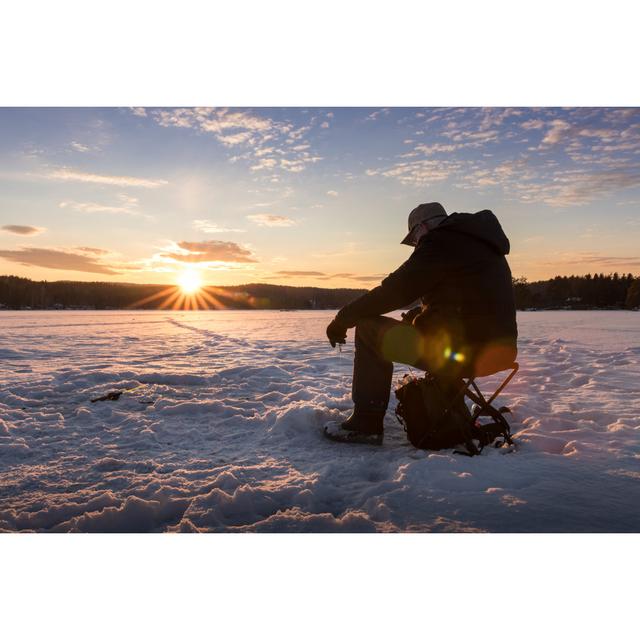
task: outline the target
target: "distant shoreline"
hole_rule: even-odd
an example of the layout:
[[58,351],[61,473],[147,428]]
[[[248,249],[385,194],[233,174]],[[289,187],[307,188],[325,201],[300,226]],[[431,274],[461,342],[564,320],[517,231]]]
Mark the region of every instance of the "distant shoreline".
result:
[[[205,286],[190,292],[176,285],[164,286],[98,282],[58,281],[37,281],[15,276],[0,276],[0,310],[70,310],[74,311],[171,309],[176,310],[214,310],[218,309],[275,310],[338,310],[366,293],[367,289],[280,285],[259,283],[229,286]],[[540,311],[563,310],[613,310],[636,309],[640,307],[640,279],[631,274],[621,275],[615,273],[581,276],[558,277],[545,281],[529,282],[522,278],[512,279],[516,309],[521,310]],[[419,304],[417,300],[409,304],[405,308]]]

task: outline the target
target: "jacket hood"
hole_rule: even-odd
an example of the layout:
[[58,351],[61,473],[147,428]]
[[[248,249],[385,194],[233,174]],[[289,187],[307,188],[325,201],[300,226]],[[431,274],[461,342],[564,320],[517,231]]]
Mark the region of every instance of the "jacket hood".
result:
[[433,230],[437,232],[444,231],[459,233],[472,236],[482,241],[487,244],[498,253],[502,255],[508,255],[510,250],[510,243],[495,215],[489,210],[484,210],[473,214],[465,213],[453,213],[437,227]]

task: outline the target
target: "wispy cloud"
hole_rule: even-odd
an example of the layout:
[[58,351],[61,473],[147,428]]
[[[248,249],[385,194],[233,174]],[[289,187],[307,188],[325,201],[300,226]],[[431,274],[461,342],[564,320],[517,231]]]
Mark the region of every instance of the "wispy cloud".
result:
[[316,271],[294,270],[282,270],[277,272],[277,275],[288,277],[300,277],[298,276],[307,277],[316,277],[327,276],[327,274],[323,272]]
[[569,266],[583,266],[587,269],[618,269],[623,270],[640,268],[640,257],[636,256],[613,256],[591,252],[565,252],[560,254],[552,260],[542,261],[539,264],[543,266],[558,268]]
[[194,128],[214,135],[224,144],[231,146],[253,142],[264,142],[269,133],[273,138],[273,132],[282,132],[282,127],[267,117],[254,115],[244,111],[238,111],[225,108],[215,109],[217,108],[199,108],[156,109],[151,111],[152,116],[161,126],[168,127]]
[[498,140],[500,132],[498,129],[481,131],[471,130],[455,130],[445,131],[441,134],[449,138],[455,142],[464,143],[464,146],[473,147],[478,147],[490,142]]
[[194,228],[207,234],[228,233],[246,233],[245,229],[221,227],[216,223],[207,219],[197,219],[192,222]]
[[265,214],[252,214],[247,216],[248,219],[260,226],[277,227],[288,227],[296,225],[296,221],[286,216]]
[[80,246],[75,248],[76,250],[84,253],[88,253],[96,255],[106,255],[110,253],[109,251],[104,249],[84,246]]
[[153,109],[148,112],[160,126],[193,129],[212,135],[225,147],[239,149],[240,153],[230,158],[231,163],[244,160],[250,163],[250,169],[255,172],[263,172],[272,176],[276,171],[295,173],[303,171],[307,166],[323,159],[310,151],[310,145],[303,140],[312,127],[308,125],[296,126],[289,122],[277,120],[245,110],[234,110],[226,108],[178,108],[176,109]]
[[59,203],[59,207],[69,209],[83,213],[92,214],[96,213],[103,214],[120,214],[139,215],[138,203],[138,199],[121,193],[118,197],[120,205],[109,205],[100,203],[90,202],[64,201]]
[[40,227],[25,225],[3,225],[0,229],[6,232],[19,235],[36,235],[45,231],[46,230],[44,227]]
[[107,175],[91,173],[65,168],[58,168],[50,171],[43,176],[49,179],[70,182],[75,182],[99,184],[126,187],[156,188],[168,184],[167,180],[159,179],[149,179],[130,176]]
[[428,156],[438,153],[451,153],[457,150],[463,146],[459,144],[455,144],[439,143],[437,142],[432,144],[419,144],[414,147],[414,151],[421,153]]
[[526,120],[520,123],[520,126],[525,129],[528,130],[534,129],[535,130],[543,128],[545,123],[544,121],[538,118],[534,118],[529,120]]
[[82,153],[86,153],[92,150],[92,149],[93,148],[88,145],[81,143],[77,141],[73,141],[70,143],[70,147],[75,151]]
[[119,272],[109,266],[100,262],[94,257],[83,252],[64,251],[60,250],[30,247],[22,247],[15,250],[0,250],[0,258],[26,266],[35,266],[59,270],[76,271],[109,275],[115,275]]
[[369,176],[381,175],[385,177],[394,178],[403,184],[408,185],[423,186],[446,180],[462,168],[462,162],[444,160],[440,161],[434,160],[418,160],[414,161],[409,161],[399,162],[389,167],[381,169],[368,169],[365,173]]
[[388,108],[384,108],[377,110],[370,113],[366,118],[366,120],[374,121],[378,119],[382,116],[386,116],[390,113],[390,109]]
[[307,270],[281,270],[276,272],[276,275],[284,278],[301,277],[307,277],[322,280],[353,280],[359,282],[367,282],[380,281],[386,274],[364,275],[359,275],[351,273],[335,273],[333,274],[319,271]]
[[340,194],[337,191],[333,190],[329,190],[328,192],[327,190],[327,195],[328,195],[332,197],[336,197]]
[[383,278],[384,278],[386,274],[375,274],[373,275],[351,276],[352,279],[359,281],[366,282],[379,281]]
[[620,190],[640,186],[640,172],[610,171],[596,172],[566,171],[557,171],[551,180],[512,185],[520,200],[527,202],[542,202],[549,205],[562,207],[583,205],[595,201]]
[[557,119],[549,122],[549,127],[541,143],[542,146],[549,146],[557,144],[568,136],[572,129],[572,125],[563,120]]

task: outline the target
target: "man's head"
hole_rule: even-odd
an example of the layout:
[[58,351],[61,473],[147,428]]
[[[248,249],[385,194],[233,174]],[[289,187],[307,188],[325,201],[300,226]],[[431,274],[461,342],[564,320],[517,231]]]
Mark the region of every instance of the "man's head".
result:
[[420,238],[425,235],[428,231],[439,225],[447,216],[445,209],[440,203],[436,202],[432,203],[421,204],[410,212],[408,220],[408,226],[409,232],[401,243],[411,246],[416,246]]

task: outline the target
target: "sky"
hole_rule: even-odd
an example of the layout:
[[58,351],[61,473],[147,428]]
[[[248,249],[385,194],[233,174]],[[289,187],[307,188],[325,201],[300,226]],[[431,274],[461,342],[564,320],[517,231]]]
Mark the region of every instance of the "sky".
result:
[[449,213],[490,209],[496,214],[511,242],[509,261],[514,276],[537,280],[560,275],[640,271],[640,108],[131,108],[0,108],[0,275],[17,275],[38,280],[77,280],[175,284],[186,272],[196,271],[207,285],[228,285],[254,282],[331,287],[371,288],[408,258],[412,248],[399,244],[406,233],[408,212],[420,203],[439,201]]

